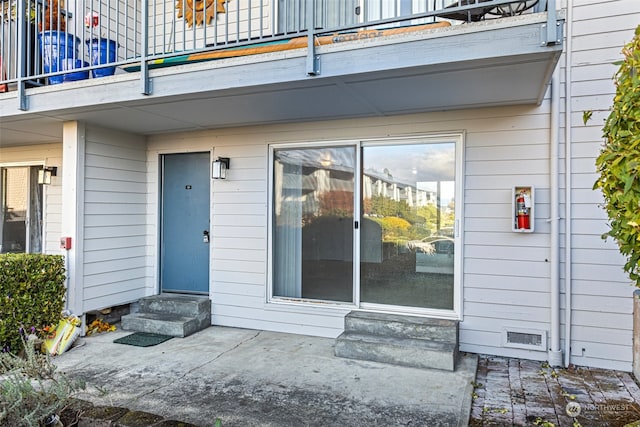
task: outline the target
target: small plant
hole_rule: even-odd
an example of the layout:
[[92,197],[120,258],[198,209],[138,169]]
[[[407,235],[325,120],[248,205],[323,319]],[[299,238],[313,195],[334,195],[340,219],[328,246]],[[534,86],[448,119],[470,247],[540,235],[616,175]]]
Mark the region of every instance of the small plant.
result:
[[545,420],[540,417],[537,417],[534,423],[534,425],[545,427],[555,427],[555,424],[551,422]]
[[23,339],[24,358],[8,352],[0,353],[0,376],[3,380],[0,384],[0,425],[4,426],[29,427],[42,425],[47,418],[60,414],[67,407],[73,403],[73,397],[86,386],[82,381],[74,381],[57,372],[55,367],[48,356],[39,352],[33,339]]
[[496,413],[505,414],[509,412],[510,411],[506,408],[497,408],[487,407],[483,407],[483,413]]
[[105,400],[108,401],[109,406],[114,406],[113,397],[111,391],[106,387],[105,387],[98,385],[93,385],[94,389],[95,387],[96,394],[101,400]]
[[481,388],[483,388],[483,384],[475,381],[471,381],[471,384],[473,387],[472,399],[476,399],[479,397],[475,390]]

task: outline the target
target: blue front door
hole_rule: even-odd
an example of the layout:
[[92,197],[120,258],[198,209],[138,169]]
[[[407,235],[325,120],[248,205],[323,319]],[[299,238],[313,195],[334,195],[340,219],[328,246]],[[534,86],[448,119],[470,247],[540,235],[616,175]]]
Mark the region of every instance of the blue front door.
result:
[[161,260],[160,287],[163,292],[171,292],[209,294],[209,228],[210,206],[210,153],[167,154],[162,156],[161,181]]

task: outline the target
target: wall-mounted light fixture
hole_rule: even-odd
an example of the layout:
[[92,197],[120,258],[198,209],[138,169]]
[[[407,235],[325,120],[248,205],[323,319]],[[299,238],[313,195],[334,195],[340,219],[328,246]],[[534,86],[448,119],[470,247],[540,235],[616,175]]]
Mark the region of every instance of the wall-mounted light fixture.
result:
[[44,168],[38,171],[38,184],[42,184],[47,185],[51,184],[51,177],[53,176],[57,176],[57,167],[44,167]]
[[227,171],[229,168],[230,162],[230,158],[226,157],[219,157],[212,163],[212,179],[226,179]]

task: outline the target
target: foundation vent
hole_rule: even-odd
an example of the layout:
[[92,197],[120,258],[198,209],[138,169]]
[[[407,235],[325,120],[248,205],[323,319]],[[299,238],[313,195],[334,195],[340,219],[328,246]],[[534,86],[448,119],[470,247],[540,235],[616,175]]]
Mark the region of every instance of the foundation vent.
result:
[[525,330],[513,329],[511,328],[503,330],[503,346],[510,347],[546,351],[547,343],[547,335],[546,331]]

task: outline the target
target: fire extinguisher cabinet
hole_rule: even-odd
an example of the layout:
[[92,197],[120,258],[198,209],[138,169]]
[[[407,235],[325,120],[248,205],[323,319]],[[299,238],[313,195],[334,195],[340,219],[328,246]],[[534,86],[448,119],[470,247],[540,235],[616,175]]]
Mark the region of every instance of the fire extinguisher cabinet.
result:
[[522,233],[530,233],[534,231],[535,215],[534,188],[533,186],[514,186],[512,192],[512,215],[513,219],[512,224],[512,231]]

